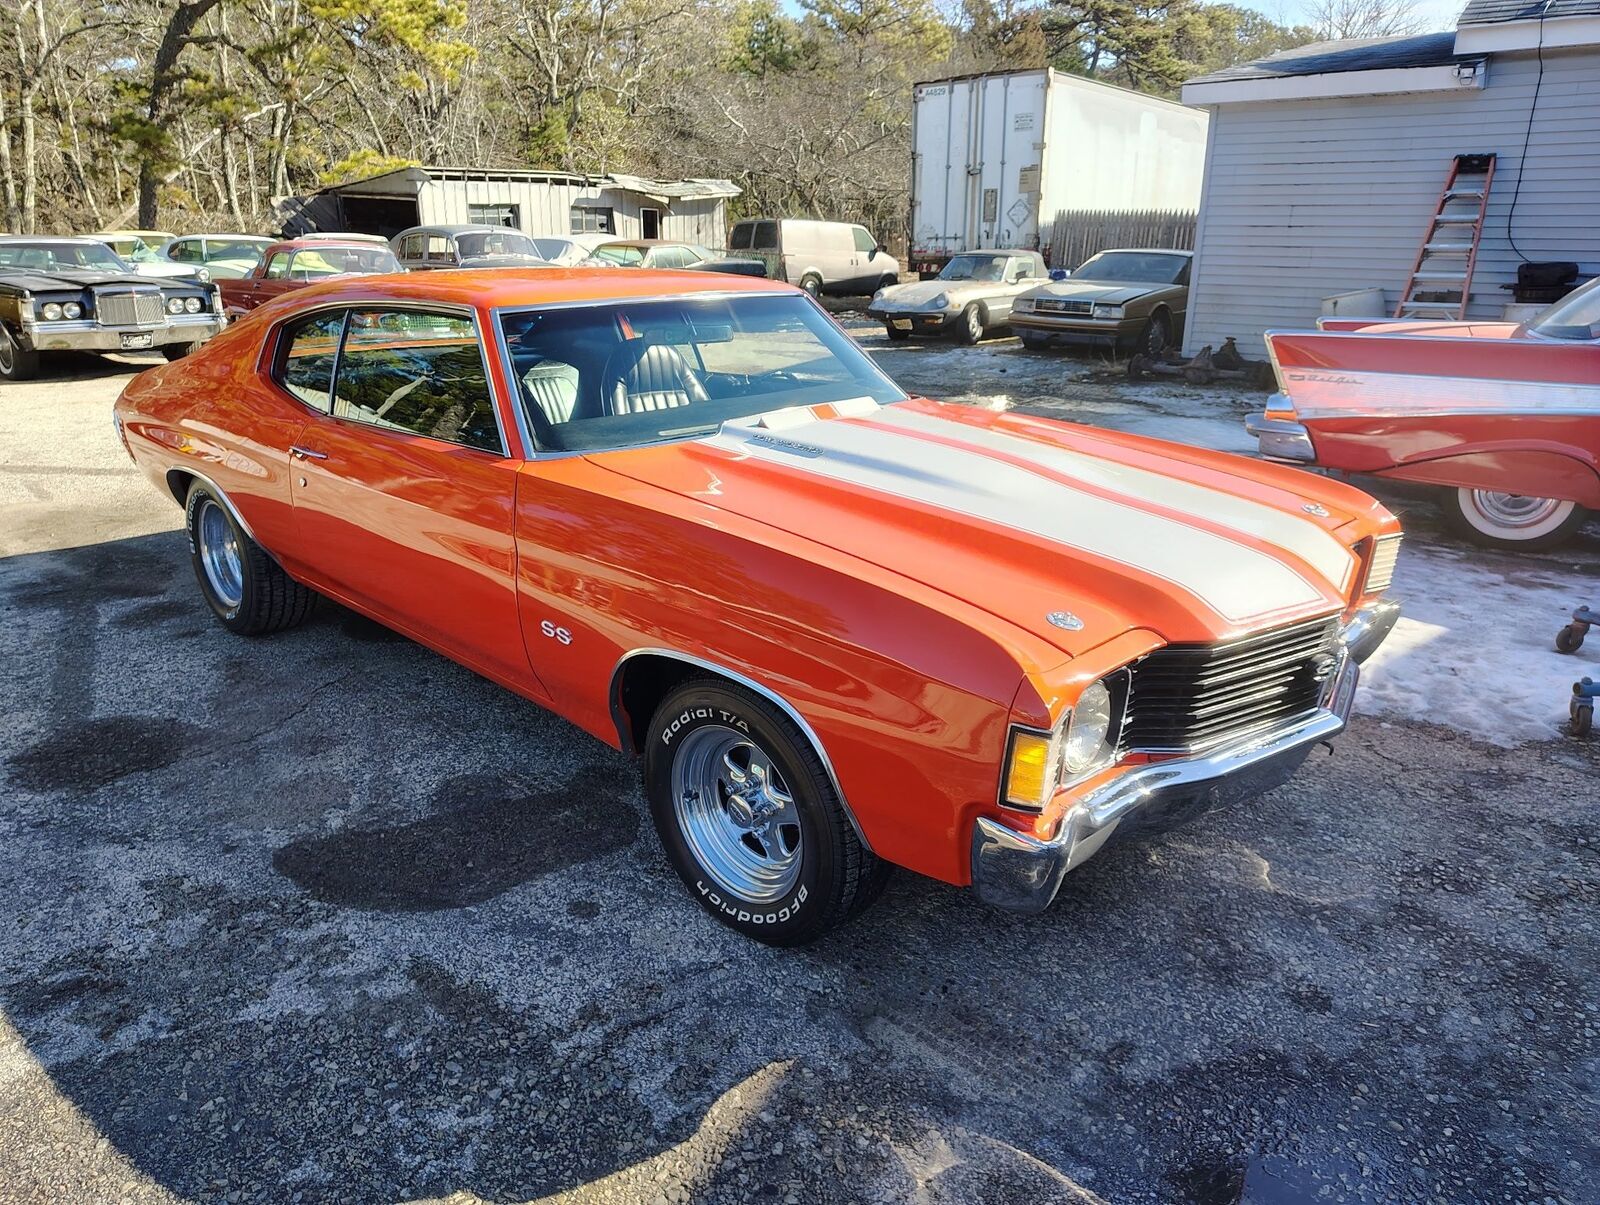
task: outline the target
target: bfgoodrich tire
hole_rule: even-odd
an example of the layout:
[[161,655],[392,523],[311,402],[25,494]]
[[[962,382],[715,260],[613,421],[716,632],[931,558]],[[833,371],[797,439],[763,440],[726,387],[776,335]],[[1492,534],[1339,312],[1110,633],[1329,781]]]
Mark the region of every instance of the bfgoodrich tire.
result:
[[1582,506],[1569,501],[1520,496],[1497,492],[1460,488],[1447,491],[1442,501],[1445,518],[1454,531],[1480,546],[1509,551],[1535,551],[1554,547],[1573,537],[1587,521],[1589,512]]
[[225,501],[209,486],[197,480],[189,490],[186,505],[186,522],[192,563],[202,594],[221,624],[236,634],[252,636],[283,630],[303,622],[313,611],[318,595],[289,577],[243,529]]
[[652,817],[669,860],[692,895],[719,921],[754,939],[773,946],[804,945],[855,916],[879,895],[890,869],[858,839],[815,748],[788,716],[753,692],[721,679],[707,678],[687,681],[661,704],[651,722],[645,752],[645,782]]

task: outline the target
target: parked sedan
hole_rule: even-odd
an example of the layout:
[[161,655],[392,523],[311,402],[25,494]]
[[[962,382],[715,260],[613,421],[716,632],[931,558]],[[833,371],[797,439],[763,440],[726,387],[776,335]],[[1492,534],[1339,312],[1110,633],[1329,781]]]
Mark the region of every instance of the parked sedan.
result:
[[323,239],[302,239],[277,243],[268,248],[260,264],[245,278],[220,282],[224,308],[230,318],[237,318],[265,302],[313,283],[343,275],[371,275],[404,271],[389,247],[362,242],[341,243]]
[[500,267],[547,267],[554,266],[539,255],[533,241],[524,233],[501,226],[479,225],[436,225],[408,228],[391,240],[391,247],[404,268],[411,270],[425,270]]
[[1107,250],[1091,258],[1066,279],[1039,286],[1021,295],[1013,306],[1011,324],[1023,343],[1033,348],[1056,340],[1128,348],[1152,356],[1181,342],[1186,313],[1192,252],[1184,250]]
[[953,257],[933,280],[893,285],[878,289],[867,309],[868,316],[884,321],[887,335],[892,340],[906,339],[914,333],[932,335],[953,334],[965,343],[975,344],[987,333],[1008,324],[1015,297],[1049,280],[1048,270],[1037,251],[982,251],[961,253]]
[[532,239],[537,254],[550,263],[558,266],[569,267],[578,265],[591,256],[596,248],[614,239],[613,235],[580,233],[567,236],[537,236]]
[[37,238],[25,236],[0,236],[0,380],[24,380],[38,375],[44,355],[61,351],[107,352],[158,349],[173,360],[189,352],[221,329],[222,317],[215,284],[194,279],[159,281],[135,274],[107,245],[92,238]]
[[1441,486],[1443,511],[1458,531],[1479,545],[1517,551],[1552,547],[1575,535],[1600,503],[1600,280],[1595,280],[1521,325],[1486,322],[1383,322],[1326,319],[1322,332],[1270,332],[1266,337],[1282,390],[1247,425],[1266,457]]
[[160,254],[169,261],[196,270],[204,267],[213,279],[240,278],[252,271],[259,262],[266,249],[277,240],[268,237],[242,234],[207,234],[183,236],[171,240],[161,247]]
[[[773,945],[807,942],[858,913],[878,892],[892,863],[975,889],[988,902],[1028,912],[1047,906],[1066,874],[1117,835],[1272,788],[1346,724],[1359,668],[1396,615],[1382,597],[1399,532],[1393,515],[1353,487],[1292,469],[1151,439],[908,397],[810,298],[776,281],[671,273],[574,270],[560,273],[457,272],[342,279],[301,290],[234,324],[192,360],[136,376],[114,407],[126,449],[157,490],[182,504],[200,597],[227,630],[255,636],[303,621],[321,593],[412,637],[641,758],[648,805],[668,858],[693,898],[724,924]],[[253,643],[228,670],[233,690],[247,686]]]
[[657,240],[618,240],[605,243],[595,249],[589,260],[600,265],[632,268],[697,270],[757,277],[765,277],[768,271],[765,262],[757,259],[722,256],[698,245]]
[[140,275],[171,279],[186,278],[211,279],[209,269],[202,266],[175,263],[162,256],[159,249],[176,236],[168,232],[152,231],[105,231],[86,236],[107,245],[135,272]]

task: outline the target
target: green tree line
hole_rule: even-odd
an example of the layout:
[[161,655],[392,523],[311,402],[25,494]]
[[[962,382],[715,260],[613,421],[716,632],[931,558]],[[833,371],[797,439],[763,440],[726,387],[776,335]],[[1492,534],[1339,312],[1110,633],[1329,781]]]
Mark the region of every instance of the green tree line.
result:
[[1313,29],[1281,27],[1247,7],[1194,0],[959,0],[958,7],[924,0],[683,0],[16,0],[0,65],[0,205],[8,232],[62,232],[121,227],[273,229],[274,199],[410,162],[729,178],[745,188],[738,210],[865,220],[893,230],[903,219],[908,185],[910,90],[916,79],[1044,65],[1171,97],[1187,77],[1315,39]]

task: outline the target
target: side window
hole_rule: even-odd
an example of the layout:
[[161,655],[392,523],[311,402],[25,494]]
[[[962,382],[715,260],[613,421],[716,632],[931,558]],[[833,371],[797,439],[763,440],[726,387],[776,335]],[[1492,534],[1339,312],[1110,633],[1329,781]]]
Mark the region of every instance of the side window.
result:
[[661,247],[654,249],[649,266],[664,269],[675,269],[684,268],[692,259],[682,247]]
[[289,275],[290,254],[283,252],[275,253],[269,260],[264,273],[265,278],[275,280],[284,279]]
[[402,310],[361,309],[351,312],[335,385],[333,415],[499,454],[502,449],[476,328],[471,319],[458,315]]
[[168,251],[168,257],[173,261],[186,263],[197,262],[201,261],[199,245],[192,241],[177,241],[172,244]]
[[755,250],[774,251],[778,250],[778,225],[776,221],[758,221],[755,226],[751,249]]
[[426,236],[426,246],[425,257],[428,262],[455,262],[456,257],[454,247],[450,239],[443,235],[434,234]]
[[877,251],[878,244],[872,234],[863,227],[859,226],[852,227],[855,250],[860,253],[871,254]]
[[729,246],[730,250],[751,250],[756,223],[750,222],[740,222],[735,225],[730,233]]
[[401,240],[399,254],[402,259],[417,259],[421,257],[423,245],[422,235],[411,234],[406,236]]
[[287,325],[281,334],[275,377],[287,391],[304,402],[324,412],[328,411],[335,363],[344,317],[343,311],[331,311],[310,316]]

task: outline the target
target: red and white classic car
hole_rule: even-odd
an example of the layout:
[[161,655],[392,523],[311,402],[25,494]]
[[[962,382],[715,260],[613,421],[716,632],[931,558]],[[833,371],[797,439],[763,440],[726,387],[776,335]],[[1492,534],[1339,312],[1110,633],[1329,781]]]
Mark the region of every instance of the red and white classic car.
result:
[[1295,470],[1127,435],[906,397],[810,297],[783,283],[699,273],[505,270],[340,279],[264,305],[185,361],[135,377],[114,408],[121,439],[151,481],[183,507],[200,592],[221,623],[239,634],[290,628],[325,594],[440,651],[643,760],[648,803],[668,857],[694,897],[725,923],[773,945],[805,942],[855,914],[875,897],[891,862],[963,886],[1004,907],[1041,910],[1069,871],[1117,835],[1274,787],[1346,722],[1360,662],[1384,639],[1398,608],[1384,600],[1400,537],[1395,517],[1357,489]]
[[1446,487],[1445,513],[1462,533],[1484,546],[1518,549],[1548,548],[1572,536],[1600,504],[1600,279],[1573,292],[1526,324],[1483,322],[1382,322],[1325,319],[1318,332],[1269,333],[1266,337],[1282,390],[1247,425],[1266,457]]

